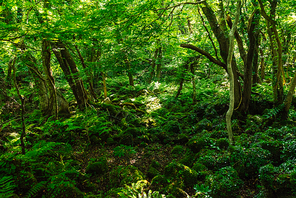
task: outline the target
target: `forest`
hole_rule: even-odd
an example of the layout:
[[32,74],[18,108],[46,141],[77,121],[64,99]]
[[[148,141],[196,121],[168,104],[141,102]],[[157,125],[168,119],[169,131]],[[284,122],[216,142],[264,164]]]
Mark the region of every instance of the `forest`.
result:
[[201,198],[296,198],[296,100],[295,96],[296,72],[296,0],[261,0],[88,0],[0,0],[0,198]]

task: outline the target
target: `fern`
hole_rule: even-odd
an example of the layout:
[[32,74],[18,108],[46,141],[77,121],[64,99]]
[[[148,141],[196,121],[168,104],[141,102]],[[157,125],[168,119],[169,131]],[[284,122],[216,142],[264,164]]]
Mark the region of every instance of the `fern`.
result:
[[47,183],[46,181],[42,181],[38,183],[29,190],[25,197],[25,198],[29,198],[33,197],[43,189],[44,189],[46,183]]
[[141,180],[136,183],[132,183],[131,186],[126,185],[126,187],[120,192],[118,194],[120,198],[157,198],[165,198],[166,196],[162,194],[161,194],[157,191],[155,191],[149,190],[148,193],[144,192],[144,187],[148,185],[150,183],[146,180]]
[[279,106],[272,109],[267,109],[267,113],[266,111],[263,116],[265,119],[268,119],[272,117],[276,117],[276,116],[284,107],[284,105],[283,104],[279,105]]
[[14,188],[16,187],[14,183],[13,178],[12,176],[4,176],[4,177],[0,179],[0,198],[6,198],[13,197],[14,195]]
[[42,141],[40,142],[33,147],[32,150],[26,153],[26,157],[33,158],[37,158],[41,156],[49,153],[49,151],[52,151],[54,147],[58,146],[63,144],[64,143],[48,142]]

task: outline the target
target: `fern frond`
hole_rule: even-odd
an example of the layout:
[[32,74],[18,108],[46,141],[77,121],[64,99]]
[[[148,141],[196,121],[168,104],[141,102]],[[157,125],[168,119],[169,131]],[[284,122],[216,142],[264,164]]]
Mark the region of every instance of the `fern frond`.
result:
[[0,179],[0,198],[8,198],[14,196],[14,188],[16,187],[14,183],[13,178],[12,176],[4,176],[4,177]]
[[38,183],[29,190],[25,197],[25,198],[29,198],[33,197],[44,188],[44,187],[47,182],[46,181],[42,181]]

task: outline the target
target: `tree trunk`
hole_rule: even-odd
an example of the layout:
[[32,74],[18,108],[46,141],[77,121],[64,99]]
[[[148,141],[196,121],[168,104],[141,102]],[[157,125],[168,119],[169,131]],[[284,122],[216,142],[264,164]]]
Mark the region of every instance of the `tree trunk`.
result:
[[[284,102],[284,109],[282,111],[282,120],[286,120],[288,118],[289,110],[290,107],[292,102],[293,96],[295,92],[296,82],[296,73],[295,73],[290,85],[289,90]],[[295,59],[296,61],[296,53],[295,53],[293,61],[294,67],[296,66]]]
[[194,75],[195,71],[195,65],[196,65],[195,63],[191,63],[190,66],[190,70],[192,74],[192,78],[191,81],[192,79],[193,93],[192,97],[193,103],[194,105],[197,101],[196,100],[196,92],[195,77]]
[[58,111],[57,96],[54,78],[53,78],[51,69],[50,65],[51,55],[50,48],[50,44],[48,40],[44,39],[42,41],[42,63],[46,81],[47,86],[49,93],[49,98],[48,103],[47,112],[44,112],[49,116],[53,114],[57,120],[58,117]]
[[35,58],[35,57],[32,56],[29,51],[27,51],[25,44],[22,40],[21,42],[14,45],[19,48],[23,51],[22,57],[21,55],[21,60],[28,68],[35,82],[35,88],[37,91],[39,98],[39,104],[42,114],[46,115],[48,107],[48,101],[49,99],[47,94],[46,81],[42,74],[39,70],[37,66],[37,62]]
[[[217,20],[214,12],[211,8],[207,3],[208,2],[203,2],[202,4],[202,8],[203,12],[207,18],[208,20],[212,30],[215,36],[218,41],[220,50],[220,54],[223,60],[227,63],[229,46],[229,40],[226,36],[224,31],[222,30],[220,25]],[[232,58],[232,62],[231,64],[233,68],[234,89],[234,103],[236,107],[240,104],[241,92],[241,87],[238,80],[237,67],[234,58]]]
[[150,76],[148,81],[149,85],[151,83],[153,78],[155,74],[155,69],[157,57],[159,48],[157,48],[154,53],[154,57],[152,61],[151,68]]
[[252,70],[254,58],[254,54],[256,53],[256,44],[258,44],[257,39],[258,34],[256,29],[259,24],[260,16],[260,12],[257,8],[252,14],[249,21],[248,30],[249,43],[249,47],[247,55],[246,63],[244,67],[244,83],[243,92],[242,103],[240,107],[240,111],[245,112],[249,111],[248,110],[251,97],[252,79]]
[[106,76],[104,72],[101,72],[103,83],[104,99],[105,98],[107,98],[107,93],[106,80]]
[[97,95],[96,95],[94,90],[93,83],[92,75],[90,73],[92,72],[90,72],[88,67],[85,63],[84,59],[81,54],[77,46],[75,44],[75,48],[78,54],[82,65],[85,70],[87,76],[87,80],[89,85],[89,91],[91,94],[91,96],[95,99],[97,99]]
[[156,72],[156,76],[158,83],[160,80],[161,73],[162,59],[162,47],[159,47],[158,52],[158,56],[157,61],[159,62],[155,65],[157,66]]
[[179,88],[175,97],[177,99],[181,92],[183,87],[183,84],[185,80],[185,76],[188,69],[188,63],[186,63],[183,68],[183,71],[180,72],[182,72],[180,82]]
[[66,47],[61,41],[57,41],[52,43],[53,49],[54,47],[53,51],[62,69],[65,74],[67,80],[72,90],[76,100],[79,108],[82,109],[86,108],[88,98],[87,97],[86,91],[83,85],[83,83],[79,76],[79,73],[76,65],[71,55]]
[[265,78],[265,70],[264,57],[264,53],[262,49],[260,49],[260,58],[261,56],[260,61],[260,72],[261,82],[263,82]]
[[276,11],[277,4],[278,0],[273,0],[270,2],[271,6],[270,16],[267,15],[264,8],[262,1],[263,0],[258,0],[260,5],[261,11],[262,16],[266,19],[268,29],[268,33],[271,43],[272,54],[274,63],[274,75],[273,84],[274,102],[277,106],[278,105],[283,103],[283,77],[284,77],[282,57],[282,47],[276,27],[275,15]]
[[229,140],[230,144],[233,144],[233,135],[231,123],[231,118],[233,113],[234,107],[234,80],[232,62],[234,47],[234,33],[236,29],[239,17],[240,9],[241,5],[241,1],[239,0],[237,3],[237,8],[236,12],[235,19],[233,26],[229,34],[229,51],[227,61],[227,67],[229,76],[230,84],[230,93],[229,91],[230,99],[229,108],[226,114],[226,120],[228,135]]

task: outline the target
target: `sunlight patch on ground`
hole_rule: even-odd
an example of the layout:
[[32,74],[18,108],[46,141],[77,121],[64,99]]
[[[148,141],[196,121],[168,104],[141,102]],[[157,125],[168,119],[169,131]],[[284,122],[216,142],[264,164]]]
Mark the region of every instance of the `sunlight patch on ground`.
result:
[[160,99],[156,98],[158,97],[149,96],[146,100],[146,110],[148,113],[152,113],[151,112],[161,108]]

